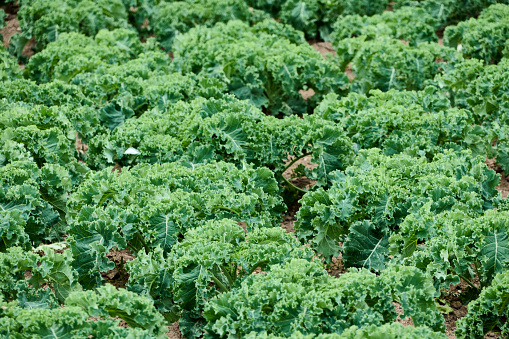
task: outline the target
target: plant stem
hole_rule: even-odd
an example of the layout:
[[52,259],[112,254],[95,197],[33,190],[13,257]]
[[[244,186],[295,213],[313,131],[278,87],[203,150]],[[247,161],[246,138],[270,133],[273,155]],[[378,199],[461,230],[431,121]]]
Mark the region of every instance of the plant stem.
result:
[[228,270],[226,266],[223,266],[222,269],[223,274],[225,275],[228,281],[231,286],[233,285],[234,281]]
[[223,210],[228,211],[237,215],[238,216],[240,216],[240,213],[237,211],[231,208],[222,206],[213,206],[213,209],[219,209]]
[[283,173],[286,172],[294,163],[303,158],[309,155],[310,154],[302,154],[301,156],[297,157],[288,164],[281,173],[282,173],[281,175],[284,181],[291,187],[301,192],[306,193],[309,191],[298,187],[291,183],[288,179],[283,176]]
[[252,266],[251,270],[249,274],[252,274],[258,267],[262,267],[263,266],[269,262],[268,260],[263,260],[265,261],[261,261]]
[[222,283],[214,276],[211,277],[211,278],[218,287],[225,292],[226,292],[230,291],[225,287],[223,283]]
[[305,193],[307,193],[310,191],[303,189],[302,189],[298,187],[293,184],[287,179],[283,176],[282,175],[283,180],[290,186],[298,191]]
[[474,285],[469,279],[462,275],[460,275],[458,276],[462,279],[469,285],[476,290],[479,290],[479,288]]
[[291,167],[294,163],[303,158],[309,155],[310,154],[302,154],[302,155],[298,157],[293,160],[286,166],[282,172],[283,173]]

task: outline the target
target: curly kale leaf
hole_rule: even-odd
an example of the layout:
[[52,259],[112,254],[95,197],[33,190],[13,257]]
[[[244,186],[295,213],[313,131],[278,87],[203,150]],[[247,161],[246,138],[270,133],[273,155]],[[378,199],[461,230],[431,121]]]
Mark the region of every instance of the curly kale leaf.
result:
[[445,29],[444,34],[444,45],[455,48],[461,45],[461,52],[467,57],[482,60],[487,64],[500,61],[503,56],[503,51],[509,38],[509,6],[505,4],[496,4],[485,9],[478,18],[472,18],[467,21],[461,22],[456,26],[450,26]]
[[[418,92],[401,92],[393,90],[386,93],[375,90],[371,91],[369,97],[352,93],[346,97],[339,99],[332,95],[327,98],[316,110],[316,114],[327,120],[331,120],[341,125],[355,144],[364,149],[379,148],[387,155],[403,153],[414,156],[426,156],[429,160],[439,153],[443,153],[445,149],[470,149],[474,155],[485,155],[493,149],[491,141],[493,132],[490,128],[475,125],[475,119],[470,111],[447,107],[451,104],[443,95],[441,99],[434,97],[438,89],[429,86],[426,90]],[[500,132],[501,143],[505,141]]]
[[448,288],[451,283],[456,284],[462,279],[470,283],[477,275],[482,286],[488,286],[496,274],[504,272],[509,268],[509,234],[506,227],[508,215],[507,206],[502,204],[497,210],[489,210],[477,218],[473,218],[464,212],[448,212],[437,215],[429,210],[429,205],[425,206],[418,212],[406,218],[402,224],[398,234],[391,236],[391,251],[395,256],[400,257],[405,264],[415,266],[433,276],[436,288]]
[[[352,161],[354,152],[352,143],[339,125],[334,125],[315,116],[305,116],[301,118],[294,116],[279,119],[265,115],[253,106],[229,96],[221,99],[196,99],[189,103],[180,102],[169,107],[167,111],[154,110],[146,113],[138,119],[131,119],[111,133],[99,135],[92,140],[89,146],[88,161],[91,167],[98,168],[117,163],[124,165],[140,163],[162,163],[176,161],[181,161],[189,167],[195,167],[213,160],[222,160],[235,163],[241,168],[246,162],[261,167],[267,167],[275,172],[279,182],[285,181],[281,176],[288,165],[290,156],[294,159],[309,155],[317,166],[305,173],[311,178],[317,180],[317,185],[330,186],[330,175],[332,171],[345,168]],[[142,153],[135,157],[124,154],[130,146]]]
[[[281,25],[266,21],[251,27],[241,21],[231,21],[226,24],[220,23],[211,28],[200,26],[177,38],[174,44],[174,66],[186,74],[191,72],[210,75],[228,83],[228,90],[239,98],[248,100],[258,107],[263,107],[274,115],[281,113],[287,115],[310,111],[316,103],[326,92],[333,91],[341,93],[349,86],[346,76],[333,62],[326,60],[310,46],[303,43],[303,37],[294,42],[287,38],[288,34],[283,29],[267,31],[267,26]],[[306,102],[298,91],[312,88],[316,93]]]
[[501,329],[502,335],[509,333],[509,327],[507,321],[509,314],[509,271],[506,271],[495,276],[492,285],[483,289],[478,299],[473,301],[469,304],[468,311],[466,316],[458,320],[458,328],[456,331],[457,338],[483,337],[497,326]]
[[388,236],[377,232],[374,225],[369,221],[365,220],[365,221],[354,223],[351,227],[343,245],[343,249],[344,253],[342,257],[345,266],[365,268],[370,268],[376,271],[382,270],[386,267],[384,263],[388,254]]
[[280,228],[266,228],[245,232],[234,220],[223,219],[208,222],[205,226],[190,230],[184,235],[184,239],[174,246],[166,259],[158,248],[155,253],[146,254],[140,251],[138,258],[128,263],[130,275],[129,289],[141,293],[150,295],[155,301],[157,307],[169,318],[181,315],[180,328],[186,334],[195,336],[202,332],[203,320],[202,313],[205,302],[214,296],[227,292],[236,287],[255,270],[269,271],[272,265],[296,258],[311,259],[312,251],[300,245],[295,238]]
[[[42,246],[40,250],[44,253],[42,257],[32,252],[26,252],[18,247],[11,247],[4,253],[0,253],[0,265],[2,269],[0,277],[0,296],[10,300],[24,296],[25,299],[32,294],[40,292],[44,284],[49,284],[53,289],[52,295],[56,297],[59,302],[63,302],[72,292],[81,290],[81,286],[77,282],[77,272],[71,268],[72,256],[69,250],[59,253],[55,253],[50,247]],[[24,273],[28,270],[32,271],[30,277],[26,278]]]
[[144,330],[146,334],[158,338],[165,337],[167,327],[162,317],[155,308],[151,300],[128,291],[124,289],[117,289],[112,285],[108,284],[93,291],[75,292],[68,297],[65,302],[66,306],[73,307],[80,307],[84,312],[90,316],[100,318],[117,317],[123,320],[132,328],[139,328]]
[[[441,46],[436,43],[422,43],[415,47],[410,46],[397,39],[386,37],[381,37],[375,40],[368,40],[366,36],[361,36],[341,40],[334,45],[339,57],[338,61],[342,69],[352,62],[351,68],[356,77],[352,80],[352,91],[360,93],[367,93],[372,89],[379,89],[385,91],[393,89],[400,90],[421,90],[425,88],[427,81],[433,79],[435,75],[450,69],[457,61],[461,60],[461,55],[451,48]],[[437,60],[444,60],[438,63]]]
[[74,32],[83,34],[87,36],[94,36],[102,29],[113,30],[119,28],[128,28],[127,14],[121,0],[109,0],[100,2],[88,0],[81,1],[71,0],[59,0],[49,3],[39,0],[24,2],[18,13],[20,25],[22,31],[27,40],[34,38],[37,42],[37,49],[41,50],[48,44],[58,39],[61,34]]
[[57,80],[68,82],[72,80],[75,76],[81,73],[92,71],[104,65],[112,65],[124,63],[142,53],[154,49],[150,42],[143,44],[140,42],[136,33],[130,30],[124,29],[117,29],[112,31],[102,30],[98,32],[95,38],[86,36],[79,33],[64,33],[60,34],[57,40],[51,43],[42,51],[34,55],[26,66],[26,75],[31,79],[41,83],[45,83]]
[[253,332],[288,337],[294,332],[299,331],[306,335],[328,333],[341,333],[354,325],[360,327],[390,323],[396,318],[393,301],[401,302],[406,316],[411,316],[417,326],[428,326],[436,331],[443,331],[443,320],[434,303],[435,290],[429,278],[415,269],[391,267],[378,276],[365,270],[348,272],[336,279],[328,276],[319,263],[295,259],[284,264],[272,266],[271,271],[264,275],[258,274],[252,275],[242,282],[241,286],[227,293],[220,294],[209,301],[205,308],[204,315],[208,322],[206,329],[210,336],[244,335]]
[[[396,233],[405,217],[415,212],[421,207],[428,203],[432,212],[437,213],[452,210],[460,210],[475,215],[480,215],[487,209],[493,208],[498,202],[498,193],[494,188],[498,183],[498,176],[484,164],[484,158],[471,156],[470,152],[464,151],[459,154],[449,151],[444,154],[438,154],[431,163],[425,159],[399,155],[389,156],[381,155],[377,148],[366,151],[361,151],[355,164],[343,172],[336,172],[332,187],[327,192],[322,189],[305,194],[301,201],[302,206],[298,213],[295,225],[296,233],[301,240],[306,242],[311,240],[313,248],[328,260],[338,255],[340,250],[339,241],[344,241],[346,235],[355,244],[362,234],[370,236],[372,247],[385,253],[384,246],[377,248],[378,241],[384,242],[382,235]],[[373,231],[367,232],[368,228],[364,227],[362,232],[350,233],[354,224],[362,220],[369,221],[375,226]],[[381,268],[382,263],[378,260],[372,263],[374,268]],[[353,257],[369,253],[361,251]],[[344,245],[346,250],[350,245],[347,241]],[[360,225],[356,225],[353,230],[359,230]],[[349,250],[349,259],[353,253]]]
[[398,9],[404,6],[419,7],[423,9],[438,20],[441,27],[443,27],[460,22],[472,17],[476,17],[483,9],[495,3],[500,2],[505,3],[505,0],[396,0],[393,5],[393,9]]
[[[209,220],[219,220],[223,218],[229,218],[247,223],[248,231],[260,226],[271,226],[279,221],[284,208],[279,192],[279,188],[270,170],[262,168],[254,169],[250,167],[240,170],[231,164],[223,163],[213,163],[195,168],[188,168],[176,163],[158,165],[140,165],[130,170],[124,170],[119,174],[108,169],[91,174],[75,192],[68,203],[69,243],[76,258],[75,265],[80,274],[80,281],[86,286],[93,286],[101,282],[100,272],[104,272],[112,268],[105,254],[115,247],[120,249],[128,247],[134,252],[141,250],[149,251],[160,246],[167,254],[187,230],[203,225]],[[147,198],[152,202],[146,205]]]
[[66,203],[73,184],[68,170],[59,165],[45,164],[40,170],[33,161],[13,161],[0,168],[1,179],[0,184],[0,213],[2,221],[0,231],[0,250],[4,251],[7,248],[14,245],[24,247],[36,246],[42,242],[60,240],[66,229],[65,217],[67,212]]
[[[122,289],[118,290],[110,284],[93,291],[79,292],[72,293],[65,301],[66,308],[57,307],[45,308],[21,308],[17,301],[9,303],[0,301],[0,334],[6,336],[14,336],[20,333],[37,337],[57,337],[61,338],[84,337],[125,338],[166,338],[167,327],[161,315],[155,309],[152,302],[148,299]],[[124,320],[130,328],[119,327],[120,320]]]
[[388,11],[370,17],[359,15],[352,15],[340,17],[334,25],[331,38],[336,44],[341,40],[361,35],[366,36],[371,40],[386,36],[407,41],[410,45],[415,46],[422,42],[433,42],[437,40],[435,32],[437,28],[437,20],[421,8],[404,7],[393,12]]
[[239,20],[247,22],[269,16],[265,15],[261,16],[258,12],[252,14],[246,2],[242,0],[210,0],[206,1],[200,0],[194,0],[190,1],[168,2],[161,2],[154,10],[153,18],[151,20],[151,25],[158,40],[166,50],[171,50],[172,45],[176,36],[184,34],[194,27],[199,25],[211,27],[219,22],[227,22],[231,20]]
[[316,38],[320,37],[325,40],[329,40],[329,35],[331,31],[331,27],[336,20],[340,20],[344,16],[357,14],[363,16],[370,16],[382,12],[387,8],[389,4],[387,0],[378,0],[370,1],[364,0],[358,1],[346,0],[335,0],[331,1],[319,0],[306,1],[294,0],[287,0],[282,5],[280,13],[280,18],[283,23],[290,24],[297,29],[303,31],[308,38]]

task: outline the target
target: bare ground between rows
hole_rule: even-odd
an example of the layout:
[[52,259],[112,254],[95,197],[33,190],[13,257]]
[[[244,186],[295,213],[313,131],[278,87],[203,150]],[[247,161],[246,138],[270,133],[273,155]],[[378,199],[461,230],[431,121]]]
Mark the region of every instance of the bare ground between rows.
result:
[[508,197],[509,193],[509,184],[508,177],[503,171],[500,165],[496,164],[496,158],[492,158],[494,159],[486,159],[486,163],[489,168],[494,170],[496,173],[500,174],[501,180],[501,182],[496,188],[501,194],[504,199]]
[[[17,12],[20,6],[14,5],[6,5],[4,6],[0,6],[0,8],[4,10],[7,15],[5,21],[5,27],[0,30],[0,33],[3,37],[3,44],[5,47],[9,47],[11,37],[17,33],[21,33],[20,25],[17,18]],[[29,58],[35,53],[32,50],[36,43],[35,39],[31,39],[25,46],[22,51],[22,55]]]

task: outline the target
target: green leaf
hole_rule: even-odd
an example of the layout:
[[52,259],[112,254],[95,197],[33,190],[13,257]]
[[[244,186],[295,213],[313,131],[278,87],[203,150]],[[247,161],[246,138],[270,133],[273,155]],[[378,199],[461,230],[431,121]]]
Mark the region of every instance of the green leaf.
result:
[[384,269],[388,253],[388,236],[376,230],[374,224],[366,220],[364,221],[355,223],[350,227],[350,231],[343,245],[343,259],[346,267],[352,267],[368,268],[376,271],[380,271]]
[[494,232],[492,231],[488,231],[485,236],[485,244],[479,253],[482,263],[483,269],[488,277],[494,276],[496,274],[504,271],[509,263],[509,235],[506,227]]
[[100,109],[100,116],[101,120],[110,130],[114,130],[125,122],[125,120],[133,116],[134,116],[135,112],[131,109],[127,107],[122,107],[116,102],[112,102]]
[[509,271],[504,272],[496,275],[491,286],[484,288],[480,294],[479,298],[469,303],[468,308],[468,312],[466,316],[458,320],[458,326],[455,333],[458,338],[469,338],[474,337],[482,338],[497,326],[502,330],[502,335],[509,333],[509,329],[507,325],[507,318],[509,314]]

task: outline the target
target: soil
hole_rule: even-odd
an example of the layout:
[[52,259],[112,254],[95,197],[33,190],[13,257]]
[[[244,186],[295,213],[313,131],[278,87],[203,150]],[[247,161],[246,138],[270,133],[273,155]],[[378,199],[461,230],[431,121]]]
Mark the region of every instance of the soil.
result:
[[326,265],[326,270],[330,276],[336,277],[336,278],[347,271],[344,267],[342,261],[342,253],[340,253],[338,257],[334,257],[332,258],[332,262],[330,265]]
[[[0,6],[6,13],[5,26],[0,32],[3,36],[3,45],[8,47],[12,36],[17,33],[21,33],[20,26],[17,17],[17,13],[19,9],[19,6],[15,5]],[[21,54],[29,59],[34,53],[32,49],[36,44],[35,39],[31,39],[25,46]]]
[[315,94],[315,91],[311,88],[307,89],[309,90],[299,90],[299,92],[305,101],[306,101],[310,98]]
[[501,176],[501,182],[496,188],[501,194],[504,199],[508,197],[509,193],[509,185],[508,176],[506,176],[504,172],[501,168],[500,165],[496,164],[496,158],[492,158],[494,159],[486,159],[486,163],[489,168],[492,169]]
[[435,33],[438,39],[438,44],[442,46],[443,46],[443,41],[444,29],[439,29],[441,30],[437,30]]
[[[451,307],[444,315],[445,322],[446,326],[446,336],[449,338],[456,338],[455,334],[454,332],[457,326],[456,325],[457,320],[463,317],[467,314],[468,310],[467,306],[463,302],[460,297],[461,297],[462,293],[468,290],[470,286],[466,282],[462,281],[458,284],[447,289],[442,291],[442,296],[441,301],[444,301],[445,307]],[[477,278],[475,282],[474,280],[474,285],[479,286],[479,281]]]
[[[332,57],[338,56],[336,52],[333,48],[331,43],[329,42],[316,42],[312,40],[311,40],[307,42],[316,50],[321,53],[324,58],[326,58],[329,56],[334,56]],[[355,75],[352,70],[352,63],[351,63],[346,66],[345,72],[350,81],[352,81],[355,77]],[[304,91],[301,93],[306,101],[307,98],[309,98],[304,96],[304,92],[308,91]]]
[[[299,188],[304,189],[309,189],[315,185],[316,181],[312,180],[306,177],[298,176],[295,172],[296,168],[301,165],[308,169],[313,169],[318,165],[311,162],[311,156],[307,156],[301,159],[300,159],[290,166],[282,175],[287,179],[294,185]],[[287,213],[283,217],[281,224],[282,227],[288,232],[294,233],[293,225],[295,220],[296,220],[295,216],[301,205],[297,199],[288,209]]]
[[395,309],[395,310],[398,315],[396,319],[396,321],[400,323],[404,326],[414,326],[413,320],[409,317],[403,318],[403,319],[400,317],[403,313],[403,309],[399,303],[395,302],[393,302]]
[[345,72],[350,81],[352,81],[355,77],[355,75],[352,69],[353,63],[349,63],[345,69]]
[[88,145],[83,143],[81,139],[80,137],[79,139],[79,134],[77,131],[76,136],[76,144],[75,142],[76,149],[79,153],[86,154],[88,151]]
[[115,268],[106,272],[101,273],[102,278],[107,282],[118,288],[126,288],[126,285],[129,279],[129,274],[125,268],[125,263],[135,258],[127,248],[122,250],[118,250],[110,251],[106,256],[109,260],[115,262]]
[[[304,189],[308,189],[312,187],[316,182],[316,180],[312,180],[306,177],[296,177],[295,171],[299,165],[301,165],[310,170],[315,168],[319,165],[311,162],[312,156],[308,154],[308,156],[298,160],[287,169],[282,175],[287,179],[293,184],[298,187]],[[290,162],[293,159],[289,159]]]
[[10,15],[9,14],[6,21],[6,25],[0,32],[3,36],[3,46],[8,47],[10,40],[10,39],[14,34],[22,32],[21,31],[17,18],[15,16],[13,19],[9,19]]
[[179,325],[177,321],[176,323],[172,324],[172,326],[169,326],[168,329],[169,331],[166,333],[169,338],[174,339],[185,339],[183,335],[181,333],[179,329]]
[[[332,47],[331,43],[329,42],[317,42],[313,39],[314,40],[309,40],[308,42],[316,51],[320,52],[323,57],[326,58],[329,56],[336,56],[337,54]],[[300,90],[299,92],[302,96],[304,100],[307,100],[315,94],[315,92],[311,87],[310,89],[304,90]]]
[[317,42],[313,40],[308,41],[308,43],[325,58],[326,58],[331,55],[334,56],[332,57],[337,56],[336,52],[333,48],[331,43],[329,42]]
[[294,233],[295,231],[293,226],[296,219],[295,215],[301,206],[301,204],[297,201],[295,201],[288,209],[287,213],[283,216],[283,219],[281,223],[281,227],[287,231],[289,233]]

